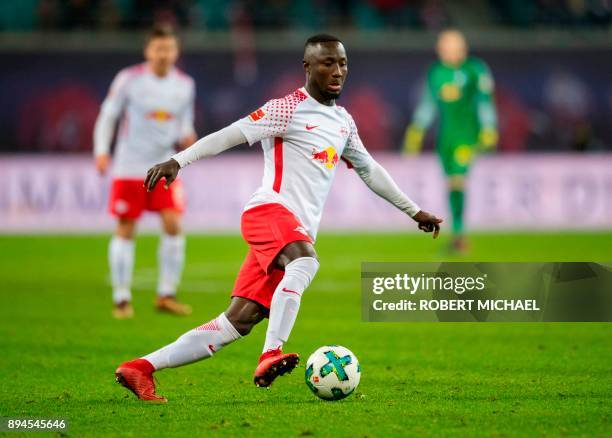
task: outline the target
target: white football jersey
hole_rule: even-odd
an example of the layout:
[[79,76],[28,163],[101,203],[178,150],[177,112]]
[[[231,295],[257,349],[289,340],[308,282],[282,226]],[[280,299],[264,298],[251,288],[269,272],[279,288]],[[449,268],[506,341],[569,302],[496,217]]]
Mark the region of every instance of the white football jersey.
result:
[[118,73],[102,106],[102,112],[117,118],[121,116],[117,136],[117,143],[113,163],[113,173],[116,177],[144,179],[147,170],[155,164],[168,160],[174,152],[174,146],[181,139],[195,132],[193,126],[195,89],[194,80],[175,67],[164,77],[157,77],[146,64],[140,64],[122,70]]
[[304,87],[282,98],[268,101],[265,105],[248,116],[234,123],[243,133],[250,144],[261,141],[264,154],[264,172],[262,186],[254,193],[244,210],[263,204],[280,203],[297,216],[311,238],[315,239],[321,219],[322,211],[332,183],[340,158],[344,159],[350,167],[365,167],[372,158],[366,150],[360,139],[353,119],[343,107],[336,105],[328,106],[320,103],[309,95]]

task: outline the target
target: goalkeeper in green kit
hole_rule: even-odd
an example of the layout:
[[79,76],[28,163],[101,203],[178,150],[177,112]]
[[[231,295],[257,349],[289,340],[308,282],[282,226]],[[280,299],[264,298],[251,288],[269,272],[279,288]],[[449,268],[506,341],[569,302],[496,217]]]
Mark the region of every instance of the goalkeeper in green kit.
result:
[[467,56],[467,46],[464,36],[457,30],[446,30],[439,35],[437,45],[438,60],[428,70],[425,88],[421,99],[414,113],[412,122],[408,127],[405,134],[404,149],[406,153],[415,154],[420,151],[425,131],[432,123],[437,113],[439,113],[439,127],[436,147],[448,184],[450,210],[452,215],[453,247],[456,251],[463,252],[467,247],[464,232],[463,222],[465,198],[464,191],[466,174],[477,152],[494,148],[498,139],[496,113],[493,97],[493,80],[489,69],[482,60]]

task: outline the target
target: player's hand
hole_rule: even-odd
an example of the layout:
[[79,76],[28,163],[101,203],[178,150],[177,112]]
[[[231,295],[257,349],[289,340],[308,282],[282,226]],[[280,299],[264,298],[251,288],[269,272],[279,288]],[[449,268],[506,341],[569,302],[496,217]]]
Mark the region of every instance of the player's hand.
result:
[[95,157],[95,162],[96,168],[98,172],[100,175],[104,175],[106,172],[109,166],[110,160],[110,158],[108,154],[103,154]]
[[426,233],[433,232],[433,237],[434,239],[438,237],[440,230],[440,226],[439,224],[443,222],[443,219],[437,217],[427,212],[420,210],[413,218],[418,224],[418,228]]
[[157,164],[148,170],[144,185],[148,192],[151,192],[162,178],[165,178],[164,188],[168,189],[170,185],[176,178],[180,169],[179,163],[173,159],[169,159],[168,161],[158,164]]
[[411,155],[415,155],[419,153],[421,149],[425,131],[420,127],[412,123],[406,130],[404,137],[403,153]]
[[483,128],[479,134],[479,143],[481,151],[489,151],[494,149],[498,142],[499,138],[498,131],[493,128]]

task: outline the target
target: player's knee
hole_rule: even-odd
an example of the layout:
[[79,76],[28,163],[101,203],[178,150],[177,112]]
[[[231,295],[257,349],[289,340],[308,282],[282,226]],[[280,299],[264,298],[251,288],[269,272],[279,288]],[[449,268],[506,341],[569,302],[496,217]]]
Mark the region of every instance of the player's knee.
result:
[[242,336],[245,336],[249,334],[253,328],[260,320],[256,320],[255,318],[247,318],[238,316],[226,315],[228,320],[239,334]]
[[449,190],[463,190],[465,185],[465,179],[463,175],[451,175],[448,180],[448,184]]
[[166,235],[174,236],[178,235],[182,233],[181,221],[181,217],[179,213],[174,211],[165,210],[161,212],[162,226],[164,231]]
[[133,239],[135,232],[135,221],[130,219],[120,219],[118,223],[115,235],[124,239]]
[[317,261],[317,255],[313,245],[309,242],[303,241],[297,241],[286,245],[283,249],[279,254],[277,258],[277,263],[280,267],[285,268],[289,264],[300,258],[311,258]]
[[170,236],[177,236],[181,234],[182,230],[179,224],[178,223],[176,224],[165,225],[164,228],[164,233]]
[[239,297],[233,297],[230,305],[224,313],[227,319],[241,336],[248,335],[254,326],[266,317],[267,313],[267,309],[263,305],[247,299]]
[[247,309],[239,309],[237,312],[235,308],[230,307],[225,313],[228,320],[241,336],[245,336],[249,334],[255,325],[257,325],[264,317],[263,313],[257,311],[253,312],[245,311]]
[[170,236],[177,236],[181,234],[182,230],[179,222],[177,221],[167,221],[169,222],[164,222],[163,229],[165,234],[169,235]]

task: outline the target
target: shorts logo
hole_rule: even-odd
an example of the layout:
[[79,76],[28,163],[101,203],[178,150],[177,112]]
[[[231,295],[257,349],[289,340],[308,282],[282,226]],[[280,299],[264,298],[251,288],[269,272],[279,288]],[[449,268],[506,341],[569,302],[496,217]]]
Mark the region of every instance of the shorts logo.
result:
[[439,93],[442,100],[446,102],[453,102],[458,100],[461,98],[462,94],[461,90],[457,84],[451,83],[445,83],[440,89]]
[[313,147],[312,155],[312,159],[320,162],[325,165],[328,169],[333,169],[336,165],[338,163],[339,159],[338,155],[334,147],[331,146],[322,151],[318,152]]
[[301,226],[298,226],[293,230],[299,232],[307,236],[308,236],[308,235],[305,229]]
[[262,108],[259,108],[248,116],[250,120],[254,122],[259,120],[264,117],[266,113],[264,112]]
[[114,209],[117,214],[121,215],[127,213],[129,206],[128,202],[122,199],[119,199],[115,201],[114,205]]

